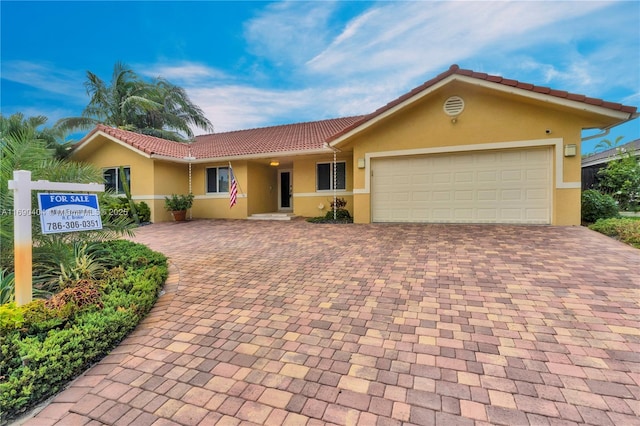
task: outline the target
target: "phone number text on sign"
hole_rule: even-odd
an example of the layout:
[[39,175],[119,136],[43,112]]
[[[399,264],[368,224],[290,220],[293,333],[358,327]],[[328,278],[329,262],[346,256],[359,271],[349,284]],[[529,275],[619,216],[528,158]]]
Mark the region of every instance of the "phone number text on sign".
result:
[[38,193],[38,200],[40,212],[40,221],[43,234],[96,230],[102,229],[102,225],[97,196],[96,194],[50,193]]

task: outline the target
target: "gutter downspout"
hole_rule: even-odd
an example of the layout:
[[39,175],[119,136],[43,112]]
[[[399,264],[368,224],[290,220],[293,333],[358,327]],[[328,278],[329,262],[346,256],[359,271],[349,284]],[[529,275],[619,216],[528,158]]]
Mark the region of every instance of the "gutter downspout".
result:
[[[183,158],[184,160],[188,161],[188,182],[189,194],[192,194],[192,161],[196,159],[196,158],[192,156],[191,149],[191,145],[189,142],[188,149],[188,156]],[[190,207],[189,212],[189,220],[192,220],[192,210]]]
[[333,173],[333,216],[334,222],[337,218],[337,212],[336,208],[337,204],[337,175],[336,171],[337,161],[337,152],[343,152],[338,149],[333,147],[325,142],[326,147],[327,147],[333,151],[333,165],[332,169]]

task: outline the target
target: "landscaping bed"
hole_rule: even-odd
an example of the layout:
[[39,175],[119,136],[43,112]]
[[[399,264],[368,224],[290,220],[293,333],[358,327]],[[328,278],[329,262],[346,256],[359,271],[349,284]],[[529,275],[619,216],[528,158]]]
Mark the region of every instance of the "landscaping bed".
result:
[[100,273],[87,276],[66,277],[61,283],[60,290],[48,299],[39,299],[20,307],[8,303],[0,306],[0,424],[4,424],[59,391],[70,381],[104,356],[128,334],[151,309],[168,274],[166,257],[142,245],[123,240],[100,243],[101,262],[106,266]]
[[636,248],[640,249],[640,217],[624,217],[620,218],[599,219],[593,224],[589,225],[589,228],[603,234],[617,239]]

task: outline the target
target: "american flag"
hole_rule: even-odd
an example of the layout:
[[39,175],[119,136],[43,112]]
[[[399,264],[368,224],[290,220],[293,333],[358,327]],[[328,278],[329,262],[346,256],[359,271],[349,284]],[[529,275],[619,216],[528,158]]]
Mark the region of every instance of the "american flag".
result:
[[230,185],[230,208],[231,208],[236,204],[237,200],[238,185],[233,172],[231,165],[229,163]]

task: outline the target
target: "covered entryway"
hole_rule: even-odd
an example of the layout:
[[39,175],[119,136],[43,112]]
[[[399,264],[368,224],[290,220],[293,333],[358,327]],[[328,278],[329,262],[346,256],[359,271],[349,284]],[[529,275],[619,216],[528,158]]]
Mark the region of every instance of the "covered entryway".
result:
[[472,152],[404,157],[373,158],[371,162],[372,173],[371,186],[372,222],[520,223],[525,224],[551,224],[552,182],[552,157],[550,147],[540,148]]

